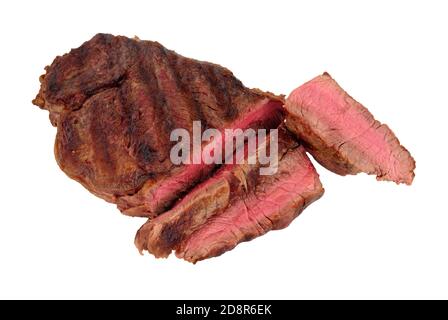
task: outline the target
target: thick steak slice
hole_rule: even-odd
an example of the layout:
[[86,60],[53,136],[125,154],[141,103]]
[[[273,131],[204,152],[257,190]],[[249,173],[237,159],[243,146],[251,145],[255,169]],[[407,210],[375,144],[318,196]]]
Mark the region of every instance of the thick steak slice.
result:
[[[184,198],[169,211],[146,223],[137,233],[135,243],[140,252],[147,250],[157,257],[166,257],[175,249],[178,256],[192,262],[219,255],[233,248],[240,242],[250,240],[271,230],[284,228],[309,204],[317,199],[324,193],[316,171],[306,155],[303,147],[293,140],[286,130],[279,128],[278,149],[279,158],[278,171],[272,175],[260,175],[260,163],[250,164],[248,159],[255,154],[247,154],[243,164],[225,165],[212,177],[197,186]],[[269,149],[270,141],[269,137],[266,141]]]
[[50,122],[57,127],[55,153],[58,164],[67,175],[81,183],[91,192],[108,201],[119,204],[119,208],[126,214],[144,216],[153,216],[165,210],[182,194],[200,180],[208,176],[215,166],[195,165],[173,165],[169,157],[171,148],[176,142],[170,142],[170,134],[174,128],[185,128],[191,133],[194,120],[201,121],[203,128],[262,127],[275,127],[281,122],[283,98],[254,89],[248,89],[228,70],[218,65],[186,58],[154,42],[104,34],[98,34],[78,48],[54,60],[41,78],[41,88],[33,104],[50,111]]
[[287,99],[285,106],[287,111],[286,124],[289,130],[295,133],[306,145],[307,149],[317,161],[330,170],[340,175],[355,174],[362,172],[376,175],[378,180],[389,180],[398,183],[412,184],[414,176],[415,162],[408,151],[403,147],[388,126],[377,121],[367,109],[347,94],[328,74],[324,73],[294,90]]

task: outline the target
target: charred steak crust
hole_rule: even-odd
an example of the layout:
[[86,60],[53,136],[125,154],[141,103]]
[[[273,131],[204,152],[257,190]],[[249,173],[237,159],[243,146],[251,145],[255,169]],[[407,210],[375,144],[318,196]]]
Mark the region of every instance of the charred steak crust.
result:
[[[98,34],[70,53],[56,58],[41,77],[41,88],[33,103],[41,108],[49,111],[51,123],[57,127],[55,154],[59,166],[70,177],[78,181],[94,194],[108,201],[119,204],[119,208],[128,215],[153,216],[165,210],[183,193],[210,174],[214,167],[199,168],[194,166],[186,169],[172,164],[169,158],[169,152],[174,143],[169,140],[170,132],[176,128],[185,128],[191,132],[193,121],[200,120],[204,127],[217,128],[231,127],[232,123],[243,122],[245,115],[257,106],[266,109],[266,122],[270,117],[281,119],[283,98],[255,89],[248,89],[227,69],[215,64],[189,59],[163,47],[160,43],[104,34]],[[177,174],[183,170],[183,181],[177,181]],[[144,187],[146,193],[131,197]],[[171,190],[158,190],[164,185],[170,185]]]
[[328,73],[324,73],[294,90],[286,100],[285,107],[287,111],[286,122],[288,129],[296,134],[304,143],[309,151],[318,162],[328,169],[340,175],[355,174],[362,172],[376,175],[378,180],[389,180],[398,183],[412,184],[414,176],[415,162],[408,150],[404,148],[388,126],[377,121],[369,111],[345,92]]

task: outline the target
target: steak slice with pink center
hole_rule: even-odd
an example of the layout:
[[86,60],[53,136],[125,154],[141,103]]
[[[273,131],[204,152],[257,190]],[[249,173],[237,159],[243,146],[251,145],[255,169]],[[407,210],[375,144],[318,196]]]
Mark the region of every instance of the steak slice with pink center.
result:
[[[309,204],[319,198],[324,192],[318,176],[303,147],[293,140],[286,130],[280,127],[278,141],[278,171],[272,175],[260,175],[261,164],[249,164],[248,159],[255,154],[247,154],[243,164],[224,165],[216,174],[195,188],[169,211],[146,223],[137,233],[135,243],[140,252],[146,250],[158,257],[167,257],[174,249],[177,256],[193,262],[219,255],[233,248],[240,242],[247,241],[264,234],[270,230],[284,228]],[[272,143],[269,138],[266,143]]]
[[399,183],[411,184],[414,177],[415,162],[408,150],[403,147],[388,126],[377,121],[369,111],[345,92],[329,74],[324,73],[294,90],[287,99],[285,106],[287,111],[286,122],[288,129],[296,134],[305,144],[307,149],[319,163],[328,169],[340,175],[355,174],[362,172],[376,175],[378,180],[387,180]]

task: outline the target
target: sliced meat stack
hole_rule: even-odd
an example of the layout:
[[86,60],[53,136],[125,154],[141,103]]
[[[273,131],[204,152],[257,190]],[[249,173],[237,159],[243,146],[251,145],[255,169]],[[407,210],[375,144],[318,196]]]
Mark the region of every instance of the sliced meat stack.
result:
[[411,184],[414,177],[415,162],[408,151],[403,147],[388,126],[377,121],[367,109],[351,97],[332,79],[328,73],[324,73],[293,91],[287,99],[285,106],[287,111],[286,126],[307,144],[307,149],[318,162],[330,170],[341,175],[354,174],[361,172],[377,175],[377,180],[388,180],[402,183]]
[[[259,152],[247,153],[243,164],[224,165],[215,175],[198,186],[169,211],[146,223],[137,234],[135,242],[140,251],[147,250],[157,257],[167,257],[174,249],[177,256],[192,262],[219,255],[235,247],[238,243],[255,238],[271,230],[284,228],[309,204],[321,197],[324,191],[314,167],[306,155],[303,147],[293,140],[286,130],[280,127],[278,135],[278,155],[279,159],[277,172],[273,175],[259,175],[260,163],[249,164],[248,159],[256,157]],[[266,143],[268,151],[271,139],[267,138],[264,142],[258,142],[258,148],[265,148]]]

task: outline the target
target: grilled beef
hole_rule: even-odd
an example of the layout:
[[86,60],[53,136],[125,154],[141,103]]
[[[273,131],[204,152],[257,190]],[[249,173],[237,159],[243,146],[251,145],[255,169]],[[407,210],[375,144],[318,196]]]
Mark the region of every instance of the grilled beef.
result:
[[[224,165],[213,177],[195,187],[191,192],[169,211],[146,223],[137,233],[135,242],[140,252],[147,250],[157,257],[167,257],[174,249],[178,257],[194,262],[219,255],[231,249],[241,242],[250,240],[271,230],[284,228],[308,205],[324,193],[316,171],[306,155],[303,147],[293,140],[286,130],[279,128],[278,149],[279,160],[277,173],[263,176],[259,174],[260,162],[252,164],[247,160],[258,153],[247,153],[244,163]],[[271,141],[268,137],[265,141],[268,149]],[[258,148],[264,148],[265,144],[258,142]]]
[[170,150],[174,143],[170,141],[170,132],[176,128],[184,128],[191,132],[193,121],[200,120],[204,128],[267,127],[275,128],[282,120],[282,98],[256,90],[246,88],[230,71],[218,65],[186,58],[166,49],[160,43],[104,34],[98,34],[80,47],[61,57],[57,57],[41,78],[41,89],[33,103],[50,112],[50,120],[57,129],[55,153],[58,164],[65,173],[85,186],[89,191],[106,200],[117,204],[125,214],[143,216],[155,216],[171,206],[174,201],[196,183],[209,175],[216,166],[200,164],[174,166],[169,159]]
[[306,143],[307,149],[317,161],[330,170],[341,175],[354,174],[361,172],[377,175],[377,180],[390,180],[399,183],[411,184],[414,176],[415,162],[408,151],[403,147],[388,126],[377,121],[367,109],[351,97],[326,73],[315,78],[293,91],[287,99],[285,106],[287,111],[286,123],[287,127]]
[[[241,242],[250,240],[272,230],[284,228],[308,205],[319,198],[324,192],[317,173],[305,152],[305,148],[324,166],[341,175],[363,172],[377,175],[378,179],[411,184],[416,163],[387,126],[376,121],[367,109],[353,99],[327,74],[317,77],[292,92],[285,104],[282,96],[247,88],[228,70],[218,65],[183,57],[155,42],[103,34],[98,34],[78,48],[56,59],[41,77],[41,88],[33,103],[50,112],[50,121],[57,129],[55,153],[58,164],[67,175],[76,180],[97,196],[116,204],[124,214],[149,218],[136,234],[135,243],[140,252],[148,251],[158,257],[166,257],[174,251],[178,257],[194,262],[222,254]],[[222,133],[226,129],[279,128],[277,172],[272,175],[262,175],[263,163],[255,160],[264,146],[272,150],[271,138],[258,140],[258,150],[251,150],[246,142],[242,153],[234,152],[234,158],[242,163],[218,165],[203,163],[174,165],[170,158],[170,152],[176,141],[169,141],[172,130],[183,128],[192,136],[194,121],[200,121],[203,129],[213,128]],[[225,134],[219,139],[208,142],[222,150],[229,140]],[[285,127],[294,133],[301,141],[297,141]],[[286,112],[286,125],[281,125]]]

